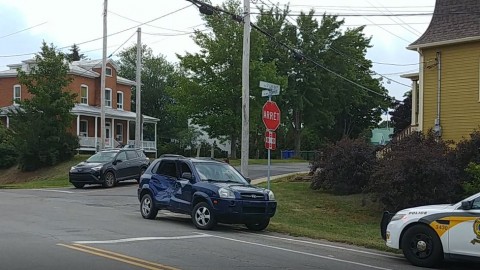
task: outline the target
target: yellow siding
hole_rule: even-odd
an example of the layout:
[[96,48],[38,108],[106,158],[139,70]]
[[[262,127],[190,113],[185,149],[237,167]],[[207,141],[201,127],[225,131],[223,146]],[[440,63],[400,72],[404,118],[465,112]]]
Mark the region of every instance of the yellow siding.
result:
[[480,42],[473,42],[471,43],[459,44],[426,49],[423,51],[425,63],[424,64],[424,105],[423,132],[426,132],[434,126],[437,113],[437,100],[438,70],[435,64],[436,52],[440,50],[442,64],[441,97],[441,102],[440,123],[442,127],[442,138],[446,140],[453,140],[457,142],[463,138],[467,138],[474,129],[480,129],[480,109],[479,94],[480,88],[479,84],[480,64]]

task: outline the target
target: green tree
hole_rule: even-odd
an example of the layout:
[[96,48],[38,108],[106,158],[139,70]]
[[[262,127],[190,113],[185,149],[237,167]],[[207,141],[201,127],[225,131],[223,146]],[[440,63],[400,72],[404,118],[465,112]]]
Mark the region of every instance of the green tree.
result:
[[[303,146],[312,147],[320,147],[327,141],[335,141],[345,136],[355,138],[363,134],[364,130],[376,125],[380,119],[381,109],[388,107],[389,101],[385,91],[378,80],[371,77],[371,62],[366,59],[366,51],[370,46],[370,39],[364,36],[362,27],[340,30],[344,23],[336,17],[325,14],[320,22],[316,19],[314,12],[302,13],[297,18],[294,25],[287,20],[289,12],[288,7],[283,12],[279,9],[262,10],[258,21],[258,25],[274,36],[277,40],[297,49],[297,55],[293,54],[277,44],[271,42],[265,48],[264,60],[276,60],[278,75],[288,76],[288,86],[282,91],[281,100],[281,106],[284,113],[285,131],[293,135],[286,138],[293,138],[293,148],[298,152]],[[329,72],[325,68],[368,88],[375,93],[363,89]],[[302,138],[317,138],[315,143],[310,142],[302,143]],[[317,63],[300,58],[302,54],[313,60]],[[308,137],[302,134],[308,129]]]
[[402,131],[407,128],[411,123],[412,103],[411,90],[404,95],[404,101],[395,101],[393,105],[394,109],[393,111],[389,113],[391,116],[391,121],[394,128],[394,135]]
[[[180,82],[180,86],[175,93],[175,98],[182,107],[194,124],[198,124],[213,138],[228,138],[231,142],[231,156],[236,158],[237,146],[242,128],[242,60],[243,26],[234,20],[228,15],[221,13],[215,13],[210,16],[203,16],[209,32],[196,31],[193,38],[194,42],[200,47],[200,53],[188,53],[180,57],[180,65],[185,76]],[[253,30],[251,34],[250,69],[250,130],[257,135],[261,125],[261,107],[265,101],[261,96],[261,90],[258,86],[260,80],[284,84],[286,80],[281,76],[277,76],[275,63],[271,61],[261,61],[265,39]],[[239,15],[243,12],[238,1],[230,0],[223,3],[222,8],[232,13]]]
[[[178,74],[177,76],[175,67],[171,64],[161,55],[155,56],[152,50],[145,45],[142,45],[142,68],[141,77],[142,87],[141,89],[142,99],[141,105],[142,113],[159,119],[157,127],[157,132],[158,142],[165,141],[169,141],[173,138],[177,138],[179,130],[187,127],[187,121],[181,112],[174,109],[174,102],[169,89],[176,88]],[[137,50],[135,45],[126,49],[119,53],[120,58],[119,63],[120,68],[119,75],[132,80],[136,80],[136,70]],[[132,93],[132,110],[135,111],[136,107],[136,89]]]
[[80,48],[75,44],[74,43],[70,49],[70,53],[69,53],[65,55],[66,59],[70,62],[77,61],[84,59],[86,59],[86,57],[85,55],[80,53]]
[[15,164],[16,162],[17,153],[13,144],[13,138],[11,133],[0,121],[0,168],[7,168]]
[[76,95],[67,89],[71,79],[68,74],[69,67],[62,52],[57,52],[53,45],[48,46],[44,41],[40,53],[35,56],[35,64],[31,65],[29,71],[18,69],[18,80],[28,91],[32,98],[19,102],[20,106],[9,113],[10,121],[10,127],[14,134],[13,143],[18,152],[20,169],[27,171],[35,170],[41,167],[52,165],[71,158],[78,145],[78,138],[70,133],[69,129],[72,124],[73,116],[70,112],[74,105]]

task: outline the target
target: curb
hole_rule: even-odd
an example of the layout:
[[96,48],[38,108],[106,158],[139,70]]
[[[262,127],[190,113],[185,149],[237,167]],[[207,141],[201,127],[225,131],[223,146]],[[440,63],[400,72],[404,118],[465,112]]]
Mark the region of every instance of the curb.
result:
[[[292,176],[296,175],[301,174],[309,173],[311,171],[300,171],[302,172],[297,172],[285,174],[272,176],[270,177],[270,181],[285,177]],[[265,177],[263,178],[255,179],[251,181],[251,183],[252,185],[256,185],[262,183],[267,182],[267,177]]]

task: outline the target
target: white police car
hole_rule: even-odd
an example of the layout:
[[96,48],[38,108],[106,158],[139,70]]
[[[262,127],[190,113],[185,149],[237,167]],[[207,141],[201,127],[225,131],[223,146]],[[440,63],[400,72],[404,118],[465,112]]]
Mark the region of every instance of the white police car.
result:
[[386,245],[392,248],[398,249],[402,249],[404,255],[413,265],[425,267],[433,267],[439,264],[445,259],[455,259],[480,261],[480,192],[456,204],[434,205],[417,207],[405,209],[393,214],[385,212],[382,219],[381,228],[382,237],[386,241]]

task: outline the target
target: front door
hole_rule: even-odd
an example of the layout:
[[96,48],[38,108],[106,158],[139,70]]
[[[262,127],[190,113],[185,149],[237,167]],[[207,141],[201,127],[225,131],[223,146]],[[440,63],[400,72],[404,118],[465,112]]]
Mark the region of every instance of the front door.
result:
[[480,257],[480,196],[473,201],[472,209],[468,210],[458,209],[454,211],[454,215],[450,216],[449,233],[449,253],[454,254]]
[[176,187],[177,183],[177,172],[176,165],[175,161],[171,160],[162,160],[159,165],[157,170],[152,176],[150,181],[151,187],[154,191],[155,200],[159,205],[162,208],[176,209],[177,208],[174,202],[171,200],[175,192]]
[[112,147],[113,143],[112,145],[111,134],[111,128],[110,123],[106,123],[105,126],[105,147],[109,147],[108,148]]
[[192,180],[188,179],[182,178],[182,173],[190,173],[190,175],[194,174],[188,164],[182,161],[178,161],[178,167],[180,170],[180,176],[177,181],[178,183],[178,187],[175,192],[173,200],[175,200],[178,207],[181,212],[187,213],[191,213],[192,209],[191,210],[192,194]]

